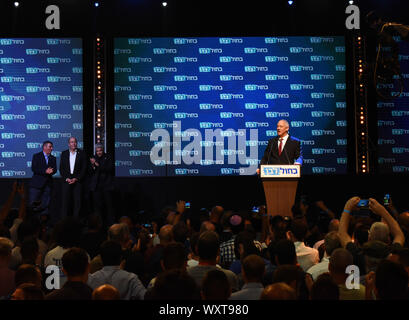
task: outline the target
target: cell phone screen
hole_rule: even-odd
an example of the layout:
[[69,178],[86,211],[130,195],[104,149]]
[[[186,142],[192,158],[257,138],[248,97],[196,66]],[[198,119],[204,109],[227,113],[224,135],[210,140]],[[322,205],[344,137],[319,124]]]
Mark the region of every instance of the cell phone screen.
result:
[[369,200],[365,199],[361,199],[363,200],[360,200],[357,206],[360,207],[367,207],[369,204]]
[[190,202],[185,202],[185,208],[190,208]]
[[385,194],[384,199],[384,205],[389,205],[390,195],[389,194]]

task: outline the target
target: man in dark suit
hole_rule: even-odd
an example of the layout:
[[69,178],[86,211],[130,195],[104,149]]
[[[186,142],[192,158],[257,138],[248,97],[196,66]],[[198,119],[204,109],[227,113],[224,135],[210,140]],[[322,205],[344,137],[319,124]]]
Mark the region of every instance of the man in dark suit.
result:
[[96,144],[96,153],[94,157],[90,158],[90,169],[91,173],[90,184],[90,191],[92,191],[94,208],[96,214],[103,215],[104,207],[106,213],[104,222],[107,226],[111,226],[114,222],[114,212],[112,194],[114,187],[113,183],[114,173],[114,164],[112,158],[108,154],[104,152],[104,147],[100,144]]
[[60,173],[63,179],[62,190],[62,218],[66,217],[70,211],[71,205],[73,203],[73,213],[74,217],[78,217],[81,209],[82,191],[82,185],[85,178],[87,167],[87,157],[84,151],[77,149],[77,139],[74,137],[70,137],[68,142],[69,149],[64,151],[61,153],[60,168]]
[[[31,167],[33,174],[29,187],[29,206],[36,206],[35,210],[42,214],[48,214],[48,209],[50,201],[53,182],[52,177],[57,171],[56,157],[54,157],[51,153],[53,149],[53,143],[50,141],[43,142],[42,151],[33,155]],[[41,205],[36,205],[39,201]]]
[[[295,164],[302,165],[303,160],[301,147],[300,140],[294,137],[292,137],[288,134],[289,128],[289,122],[283,119],[277,122],[277,137],[270,139],[266,149],[263,157],[260,162],[260,165],[267,164]],[[257,169],[257,173],[259,173],[259,169]]]

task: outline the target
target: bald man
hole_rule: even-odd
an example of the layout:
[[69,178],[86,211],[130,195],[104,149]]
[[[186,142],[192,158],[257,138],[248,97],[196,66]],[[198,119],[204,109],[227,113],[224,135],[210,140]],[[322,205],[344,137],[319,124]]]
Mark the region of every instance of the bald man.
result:
[[287,284],[283,282],[280,282],[267,286],[261,294],[260,299],[261,300],[296,300],[296,293],[294,289]]
[[120,294],[118,290],[113,286],[108,284],[105,284],[100,286],[95,289],[94,290],[92,294],[92,300],[120,300]]
[[289,124],[287,120],[282,119],[278,121],[277,126],[277,136],[269,140],[268,144],[260,163],[261,165],[268,164],[295,164],[302,165],[303,161],[301,146],[300,140],[294,137],[292,137],[288,134],[289,130]]

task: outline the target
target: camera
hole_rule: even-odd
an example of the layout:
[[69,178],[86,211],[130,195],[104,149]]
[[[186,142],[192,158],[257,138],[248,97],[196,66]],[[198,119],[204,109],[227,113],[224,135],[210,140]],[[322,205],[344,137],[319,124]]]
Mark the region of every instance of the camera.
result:
[[367,199],[362,199],[358,202],[357,207],[360,209],[369,209],[369,200]]

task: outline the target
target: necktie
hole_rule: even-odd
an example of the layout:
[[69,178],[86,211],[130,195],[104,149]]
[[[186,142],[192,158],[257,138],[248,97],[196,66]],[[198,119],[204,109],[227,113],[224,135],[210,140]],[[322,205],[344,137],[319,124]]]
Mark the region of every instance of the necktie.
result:
[[280,141],[279,144],[279,157],[281,155],[282,151],[282,140],[284,139],[280,138],[279,141]]
[[48,165],[48,155],[45,155],[46,164]]

